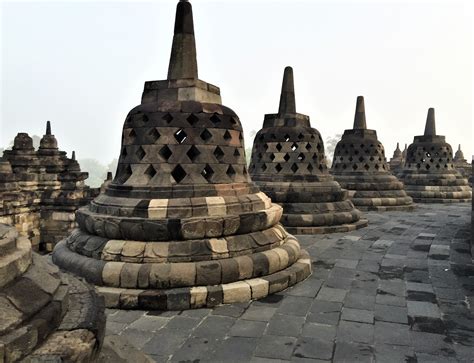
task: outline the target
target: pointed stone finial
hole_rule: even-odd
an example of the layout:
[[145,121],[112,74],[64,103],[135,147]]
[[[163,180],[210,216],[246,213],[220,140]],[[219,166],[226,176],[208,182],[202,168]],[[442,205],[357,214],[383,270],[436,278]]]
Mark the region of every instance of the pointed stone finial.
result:
[[46,135],[51,135],[51,125],[50,121],[47,121],[46,128]]
[[110,172],[107,172],[106,180],[109,181],[113,180],[112,179],[112,172],[108,171]]
[[458,151],[461,151],[461,144],[459,144],[458,147]]
[[364,98],[363,96],[359,96],[357,97],[356,110],[354,120],[354,124],[353,128],[356,129],[367,129],[365,111]]
[[399,143],[400,142],[397,142],[396,150],[399,150],[400,152]]
[[292,67],[287,66],[284,70],[284,75],[283,79],[280,99],[279,110],[279,115],[292,114],[296,113],[295,95],[294,88],[294,82],[293,71]]
[[427,118],[424,132],[424,136],[434,136],[436,135],[435,116],[435,112],[434,108],[429,108]]
[[70,159],[75,160],[76,160],[76,156],[75,151],[72,151],[72,158]]
[[180,1],[177,5],[173,40],[170,60],[168,72],[168,80],[183,79],[197,79],[198,77],[197,63],[193,21],[192,6],[188,1]]

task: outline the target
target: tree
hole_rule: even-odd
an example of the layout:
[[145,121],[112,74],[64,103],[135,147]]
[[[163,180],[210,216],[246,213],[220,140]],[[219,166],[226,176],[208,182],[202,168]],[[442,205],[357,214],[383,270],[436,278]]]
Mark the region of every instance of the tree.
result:
[[340,140],[342,136],[342,134],[337,134],[329,138],[328,136],[326,139],[325,146],[325,150],[326,158],[328,162],[328,166],[329,168],[332,163],[332,161],[335,149],[337,144]]

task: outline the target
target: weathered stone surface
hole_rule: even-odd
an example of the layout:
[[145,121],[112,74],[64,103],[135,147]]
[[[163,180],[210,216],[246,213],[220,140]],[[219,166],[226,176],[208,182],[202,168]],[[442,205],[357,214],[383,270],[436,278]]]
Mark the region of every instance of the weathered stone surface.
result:
[[12,150],[5,150],[0,160],[0,215],[0,223],[14,225],[20,233],[30,239],[34,250],[42,250],[51,251],[55,244],[65,237],[76,227],[75,218],[75,211],[80,207],[86,204],[97,194],[99,190],[89,188],[84,182],[89,175],[80,171],[80,167],[76,160],[74,151],[72,157],[68,158],[65,152],[58,149],[56,138],[51,133],[50,123],[48,120],[45,134],[40,141],[40,146],[38,150],[34,149],[31,137],[25,133],[17,133]]
[[[0,285],[0,361],[11,362],[21,360],[26,362],[59,361],[79,362],[90,361],[95,356],[103,338],[105,325],[104,306],[102,301],[91,288],[75,278],[60,273],[57,267],[49,265],[43,257],[31,253],[32,247],[30,241],[23,237],[19,237],[13,227],[7,227],[0,224],[0,246],[6,246],[4,239],[8,239],[9,248],[4,250],[0,256],[0,266],[7,266],[6,260],[17,267],[15,274],[11,274],[8,284]],[[62,343],[66,346],[57,346]]]

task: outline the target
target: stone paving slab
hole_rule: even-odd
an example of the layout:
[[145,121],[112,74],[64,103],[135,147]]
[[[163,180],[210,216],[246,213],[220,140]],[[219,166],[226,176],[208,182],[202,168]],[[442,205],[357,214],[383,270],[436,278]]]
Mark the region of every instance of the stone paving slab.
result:
[[290,362],[472,362],[474,355],[474,268],[469,250],[471,205],[460,203],[455,205],[421,205],[413,212],[366,213],[370,222],[367,228],[351,232],[326,235],[298,236],[301,244],[311,255],[314,274],[303,282],[280,293],[249,303],[226,305],[214,308],[180,312],[158,311],[130,311],[108,310],[107,335],[124,337],[128,342],[156,362],[248,362],[265,363]]

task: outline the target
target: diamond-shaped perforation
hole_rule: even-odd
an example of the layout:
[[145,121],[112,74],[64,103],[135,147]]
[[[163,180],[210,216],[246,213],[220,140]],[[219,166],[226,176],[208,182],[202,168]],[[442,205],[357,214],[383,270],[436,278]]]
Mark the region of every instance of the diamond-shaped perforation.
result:
[[129,137],[131,140],[132,143],[136,138],[137,134],[136,136],[136,133],[134,129],[132,129],[129,133]]
[[171,173],[172,176],[177,183],[180,183],[186,176],[187,175],[184,169],[178,164],[173,170]]
[[168,146],[166,145],[159,150],[159,152],[160,156],[164,158],[166,162],[171,157],[172,153],[172,152]]
[[221,121],[221,120],[217,114],[215,113],[210,117],[210,121],[214,123],[216,125],[220,123]]
[[284,160],[287,161],[290,159],[290,156],[287,152],[284,157]]
[[150,179],[154,177],[157,173],[157,171],[155,169],[152,165],[149,165],[147,169],[146,169],[144,174],[148,176]]
[[132,174],[132,170],[130,165],[126,165],[121,167],[121,172],[120,170],[118,178],[119,183],[123,184],[124,183],[130,178]]
[[125,145],[122,150],[121,156],[124,158],[128,155],[127,149]]
[[238,149],[236,148],[234,152],[234,156],[240,156],[241,155]]
[[312,149],[312,147],[310,143],[307,143],[305,147],[308,151]]
[[275,158],[275,157],[274,153],[271,153],[270,158],[272,162]]
[[309,172],[312,172],[314,168],[313,168],[312,164],[308,164],[307,169]]
[[284,168],[278,163],[275,167],[276,171],[279,172]]
[[221,148],[218,146],[217,146],[214,151],[213,153],[216,158],[216,159],[220,161],[223,157],[225,155]]
[[189,158],[193,163],[196,159],[201,153],[197,148],[193,145],[186,153]]
[[146,154],[146,153],[142,146],[139,146],[139,147],[135,153],[135,154],[139,160],[142,160]]
[[229,131],[227,130],[226,130],[223,136],[224,140],[228,141],[228,139],[229,141],[232,137]]
[[264,164],[261,166],[261,170],[264,172],[267,168],[266,164]]
[[167,122],[167,124],[170,124],[172,122],[173,118],[171,114],[169,113],[166,114],[161,118]]
[[231,124],[234,125],[238,124],[237,120],[232,116],[231,115],[230,120]]
[[301,161],[305,160],[305,155],[302,153],[300,153],[297,158],[298,158],[299,161]]
[[293,143],[291,147],[292,152],[293,151],[296,151],[298,147],[298,144],[297,143]]
[[229,167],[227,169],[226,174],[232,179],[234,179],[236,173],[235,169],[231,166],[233,165],[229,165]]
[[178,143],[181,144],[185,142],[187,138],[187,135],[184,129],[178,129],[174,134],[174,136]]
[[210,164],[206,164],[206,165],[202,171],[201,170],[201,175],[209,182],[214,174],[214,173],[213,169],[208,165]]
[[151,138],[153,143],[157,141],[160,137],[161,136],[159,132],[158,132],[156,128],[153,128],[149,130],[148,134]]
[[266,151],[268,148],[269,147],[268,144],[264,144],[264,150]]
[[287,134],[285,134],[284,138],[285,142],[289,142],[290,140],[290,136]]
[[293,163],[292,167],[291,165],[291,170],[295,173],[298,169],[298,167],[296,163]]
[[282,146],[279,142],[276,146],[276,148],[279,152],[280,150],[281,152]]
[[192,113],[186,118],[188,119],[186,119],[191,126],[194,126],[199,120],[199,118],[193,113]]
[[200,136],[202,140],[206,142],[210,140],[212,138],[212,134],[206,129],[205,129],[201,132]]

